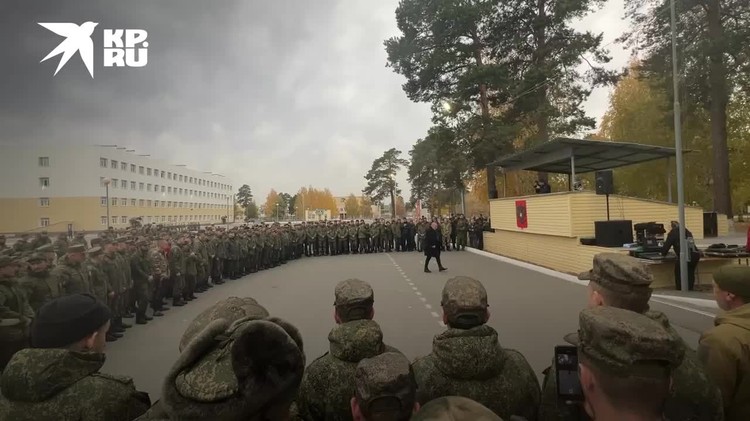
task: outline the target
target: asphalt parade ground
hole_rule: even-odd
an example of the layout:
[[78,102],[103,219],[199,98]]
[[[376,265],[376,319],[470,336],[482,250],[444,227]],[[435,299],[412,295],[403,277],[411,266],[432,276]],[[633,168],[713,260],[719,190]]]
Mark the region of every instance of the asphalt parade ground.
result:
[[[375,294],[375,319],[384,331],[384,341],[400,350],[410,359],[430,353],[433,335],[444,331],[440,304],[442,287],[450,277],[461,275],[475,277],[487,288],[491,314],[489,324],[498,331],[501,346],[522,351],[538,375],[550,363],[554,346],[563,343],[562,336],[577,329],[578,313],[586,304],[586,285],[573,277],[469,251],[443,253],[442,260],[449,271],[438,273],[435,261],[430,262],[434,273],[423,273],[423,254],[415,252],[392,253],[304,258],[216,286],[183,307],[169,308],[164,317],[156,318],[145,326],[135,326],[127,331],[125,337],[108,345],[104,372],[132,376],[137,388],[150,393],[152,402],[160,398],[162,381],[178,355],[178,345],[183,332],[194,317],[221,298],[251,296],[268,309],[271,314],[288,320],[302,332],[308,363],[328,350],[327,336],[333,325],[333,290],[337,282],[350,278],[358,278],[371,283]],[[700,333],[713,325],[714,309],[677,297],[673,298],[655,293],[650,308],[664,312],[691,347],[696,347]]]

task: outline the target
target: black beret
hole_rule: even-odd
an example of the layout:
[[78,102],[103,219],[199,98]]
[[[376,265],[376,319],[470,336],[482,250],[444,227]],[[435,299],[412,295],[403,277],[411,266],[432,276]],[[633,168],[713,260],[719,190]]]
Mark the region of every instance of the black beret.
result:
[[31,330],[31,345],[35,348],[63,348],[75,343],[86,337],[101,328],[112,316],[108,307],[91,294],[72,294],[55,299],[42,306],[39,310],[37,316],[32,323]]

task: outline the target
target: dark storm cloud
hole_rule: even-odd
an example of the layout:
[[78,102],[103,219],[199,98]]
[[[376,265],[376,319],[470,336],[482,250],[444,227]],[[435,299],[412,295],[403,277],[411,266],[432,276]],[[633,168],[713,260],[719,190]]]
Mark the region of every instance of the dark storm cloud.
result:
[[[257,196],[264,196],[270,188],[294,193],[303,184],[331,188],[336,195],[357,192],[364,186],[363,176],[373,159],[393,146],[407,153],[414,141],[425,134],[430,122],[429,106],[409,102],[400,87],[404,80],[387,68],[382,40],[397,34],[394,12],[398,0],[342,0],[208,1],[190,0],[79,1],[5,1],[0,6],[0,144],[56,143],[61,144],[116,144],[193,168],[223,173],[239,183],[250,183]],[[60,56],[39,63],[63,38],[36,24],[40,22],[72,22],[80,24],[86,21],[99,22],[94,34],[95,76],[92,80],[77,54],[53,77]],[[128,28],[148,30],[149,64],[143,69],[103,68],[102,63],[102,30]],[[398,176],[406,192],[405,175]]]

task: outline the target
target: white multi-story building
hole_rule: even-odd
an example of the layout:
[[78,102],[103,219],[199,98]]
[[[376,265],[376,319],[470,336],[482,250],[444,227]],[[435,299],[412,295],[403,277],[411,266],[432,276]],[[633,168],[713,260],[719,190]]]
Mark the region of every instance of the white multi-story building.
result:
[[5,146],[0,149],[0,233],[21,233],[46,229],[51,232],[104,230],[109,226],[116,228],[128,226],[130,218],[141,217],[143,223],[183,224],[192,223],[209,224],[222,222],[222,217],[231,220],[233,204],[234,186],[230,180],[221,175],[189,169],[182,165],[176,165],[115,145],[70,147],[56,146],[15,147]]

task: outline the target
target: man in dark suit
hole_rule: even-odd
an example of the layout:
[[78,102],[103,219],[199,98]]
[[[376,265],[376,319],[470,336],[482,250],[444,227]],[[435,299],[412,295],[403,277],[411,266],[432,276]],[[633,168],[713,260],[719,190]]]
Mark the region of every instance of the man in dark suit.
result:
[[[680,252],[679,229],[679,223],[676,221],[671,221],[671,229],[666,238],[661,254],[665,257],[672,247],[679,258],[675,263],[674,275],[675,277],[675,289],[680,291],[681,285],[680,264],[679,260]],[[693,291],[695,280],[695,272],[701,256],[694,241],[693,234],[685,227],[685,233],[688,250],[688,290]]]

